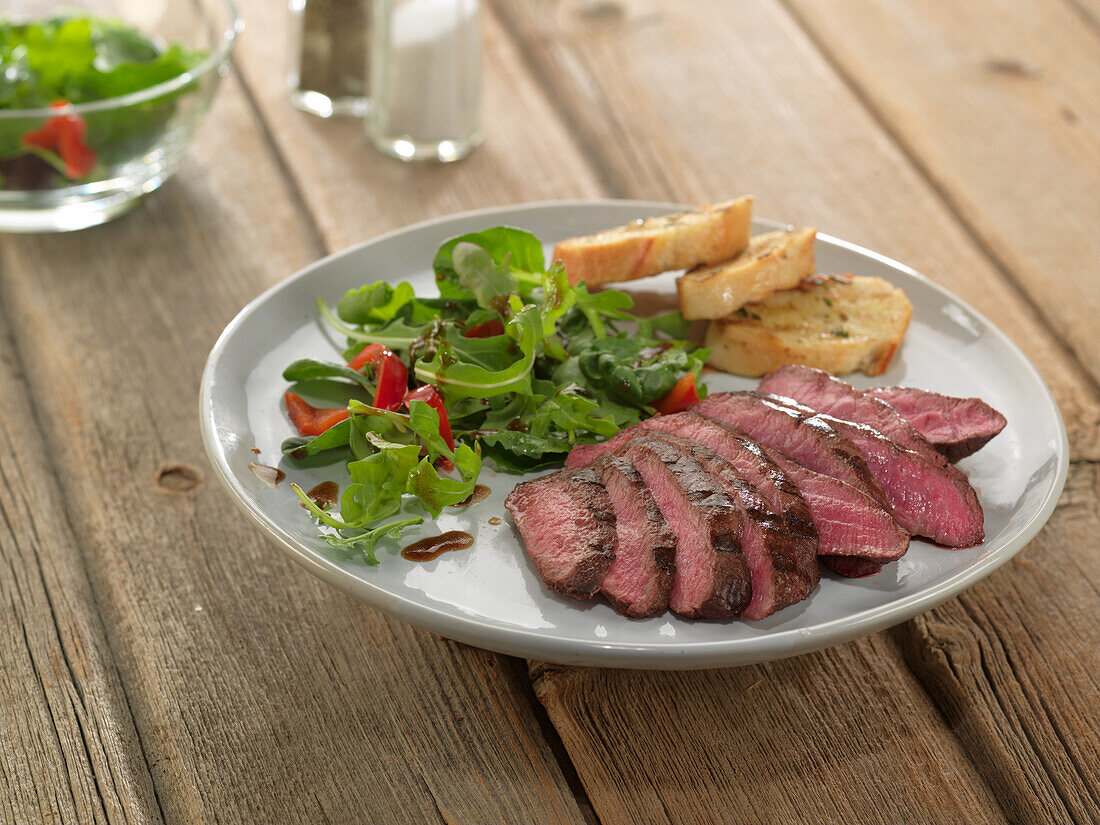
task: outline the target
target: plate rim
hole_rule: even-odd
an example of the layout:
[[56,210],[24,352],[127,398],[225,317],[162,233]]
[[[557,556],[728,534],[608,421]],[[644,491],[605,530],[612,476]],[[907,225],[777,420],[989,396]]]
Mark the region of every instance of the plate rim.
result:
[[[1042,375],[1013,340],[964,300],[909,266],[863,246],[818,231],[817,238],[914,277],[973,316],[1019,359],[1040,387],[1058,432],[1056,478],[1034,514],[1003,546],[951,576],[936,587],[807,628],[780,630],[753,638],[670,643],[616,643],[561,638],[468,615],[459,615],[394,593],[379,585],[347,574],[342,568],[313,550],[308,549],[251,503],[252,499],[231,470],[214,427],[212,396],[215,372],[238,328],[276,294],[337,260],[395,236],[461,220],[494,216],[504,220],[517,211],[602,207],[635,207],[646,210],[674,210],[695,207],[671,202],[627,199],[566,199],[518,203],[453,213],[399,227],[322,257],[264,290],[236,314],[218,337],[204,365],[199,392],[200,425],[205,453],[219,480],[238,508],[271,541],[305,570],[352,597],[401,620],[452,639],[507,655],[542,659],[560,664],[645,669],[693,669],[742,665],[794,656],[850,641],[900,623],[945,602],[1005,564],[1033,539],[1054,511],[1065,485],[1069,466],[1068,436],[1060,410]],[[754,224],[783,228],[792,224],[753,218]]]

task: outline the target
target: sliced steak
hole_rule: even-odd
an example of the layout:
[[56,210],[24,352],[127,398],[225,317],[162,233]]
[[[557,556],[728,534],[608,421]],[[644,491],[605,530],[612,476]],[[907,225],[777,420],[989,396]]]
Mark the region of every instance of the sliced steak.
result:
[[665,439],[687,453],[720,483],[732,501],[740,510],[740,545],[750,570],[752,598],[741,614],[742,618],[756,620],[764,618],[777,610],[807,598],[820,581],[820,570],[817,563],[817,548],[816,533],[788,532],[788,520],[771,508],[755,487],[745,481],[732,463],[704,444],[670,433],[654,433],[657,437]]
[[832,570],[846,576],[863,576],[875,572],[885,564],[901,557],[908,549],[910,537],[884,506],[852,486],[804,467],[779,453],[763,448],[799,489],[808,506],[818,535],[820,560]]
[[615,518],[610,497],[598,473],[588,467],[577,470],[562,470],[515,486],[505,502],[524,541],[528,553],[549,589],[581,599],[588,598],[596,593],[615,556],[616,541]]
[[915,453],[902,447],[870,427],[827,416],[821,417],[853,441],[861,451],[874,478],[886,495],[891,511],[901,526],[913,534],[923,536],[948,547],[969,547],[980,543],[984,538],[984,515],[975,492],[964,477],[949,473],[942,467]]
[[792,399],[818,412],[872,427],[900,445],[946,467],[950,467],[945,458],[889,404],[863,392],[822,370],[796,365],[787,365],[763,378],[758,387],[758,391]]
[[566,466],[585,466],[579,462],[615,449],[636,433],[643,430],[667,432],[704,444],[732,463],[742,477],[757,490],[772,509],[789,520],[788,530],[812,537],[814,533],[811,515],[797,488],[763,451],[760,445],[729,426],[690,411],[653,417],[623,431],[601,444],[579,445],[570,454]]
[[617,541],[615,557],[601,583],[601,591],[618,613],[634,618],[661,615],[668,607],[674,571],[675,538],[641,476],[631,463],[622,457],[612,455],[602,459],[593,466],[605,485],[615,514]]
[[880,387],[865,392],[889,404],[927,440],[950,461],[955,462],[972,454],[1003,430],[1007,422],[1002,414],[978,398],[958,398],[918,389],[899,387]]
[[867,558],[840,556],[820,556],[821,563],[834,572],[847,578],[860,578],[878,573],[888,562],[874,559]]
[[748,435],[754,441],[783,453],[804,466],[852,485],[882,503],[887,503],[884,495],[874,480],[860,452],[852,442],[811,410],[783,403],[775,397],[753,392],[713,393],[693,407],[692,411],[732,426]]
[[749,568],[740,544],[740,512],[718,482],[681,448],[647,433],[638,433],[624,444],[617,453],[631,462],[640,473],[676,539],[675,569],[669,607],[682,615],[694,618],[724,618],[739,615],[749,603],[752,595]]

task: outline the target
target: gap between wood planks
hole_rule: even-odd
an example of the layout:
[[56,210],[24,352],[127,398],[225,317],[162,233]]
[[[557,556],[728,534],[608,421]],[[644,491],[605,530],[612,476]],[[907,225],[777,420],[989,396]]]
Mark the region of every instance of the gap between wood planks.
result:
[[[1045,311],[1032,297],[1004,260],[977,230],[945,186],[941,185],[928,166],[873,102],[860,85],[835,57],[816,31],[788,0],[776,0],[813,45],[821,57],[869,116],[926,184],[974,245],[986,258],[1019,300],[1030,309],[1049,333],[1069,362],[1075,366],[1093,394],[1100,398],[1100,383],[1086,367],[1068,341]],[[1100,25],[1073,0],[1066,0],[1066,4],[1086,19],[1088,25],[1100,34]],[[1070,455],[1071,462],[1078,461]]]

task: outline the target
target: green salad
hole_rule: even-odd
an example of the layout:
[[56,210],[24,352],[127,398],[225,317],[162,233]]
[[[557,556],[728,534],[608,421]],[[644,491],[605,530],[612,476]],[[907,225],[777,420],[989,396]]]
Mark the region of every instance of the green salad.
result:
[[71,106],[126,95],[162,83],[196,67],[207,56],[205,51],[188,49],[179,44],[163,45],[134,28],[117,21],[93,17],[75,16],[36,22],[0,22],[0,110],[57,109],[57,115],[36,126],[22,119],[0,118],[0,169],[6,188],[44,188],[92,178],[99,167],[131,159],[149,150],[175,112],[175,100],[185,89],[149,101],[82,117],[71,111]]
[[[462,503],[472,494],[484,460],[507,472],[520,473],[561,466],[573,445],[602,440],[654,413],[683,410],[699,399],[698,377],[707,354],[683,338],[686,323],[678,312],[647,319],[633,316],[631,296],[613,289],[590,293],[583,284],[570,286],[560,262],[546,268],[541,241],[528,232],[509,227],[497,227],[447,240],[432,261],[440,296],[417,296],[410,284],[379,281],[347,292],[333,308],[318,300],[319,315],[347,342],[340,362],[303,358],[286,367],[283,378],[300,384],[284,396],[288,415],[300,435],[286,440],[282,450],[294,463],[346,462],[350,480],[334,506],[310,498],[297,484],[293,490],[322,526],[323,538],[335,547],[358,548],[372,564],[376,542],[423,520],[414,514],[386,522],[405,507],[420,508],[435,517],[447,506]],[[320,408],[310,405],[295,391],[307,386],[321,396],[327,383],[330,397],[342,391],[352,396],[346,407]]]

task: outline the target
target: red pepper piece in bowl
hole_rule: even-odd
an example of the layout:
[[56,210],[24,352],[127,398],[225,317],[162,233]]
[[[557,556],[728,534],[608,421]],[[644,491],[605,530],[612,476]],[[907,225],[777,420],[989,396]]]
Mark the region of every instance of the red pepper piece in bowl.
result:
[[302,436],[318,436],[333,426],[349,417],[348,409],[333,409],[317,408],[312,406],[298,395],[289,391],[284,394],[284,401],[292,423]]
[[381,344],[368,344],[347,365],[350,369],[360,370],[368,364],[373,364],[375,368],[375,395],[372,404],[375,408],[397,411],[401,406],[407,390],[408,376],[407,368],[400,358]]

